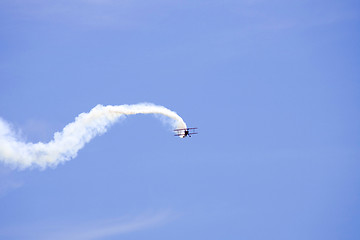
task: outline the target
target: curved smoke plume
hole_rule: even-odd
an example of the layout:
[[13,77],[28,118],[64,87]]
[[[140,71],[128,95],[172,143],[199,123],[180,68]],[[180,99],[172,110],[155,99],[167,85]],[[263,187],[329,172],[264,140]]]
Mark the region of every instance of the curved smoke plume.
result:
[[62,131],[54,133],[54,139],[47,143],[37,142],[39,143],[26,143],[17,139],[14,133],[11,129],[8,123],[0,119],[0,161],[4,163],[21,169],[36,166],[44,169],[49,166],[54,167],[75,157],[80,149],[93,138],[106,132],[108,128],[122,116],[126,115],[143,114],[159,114],[169,118],[174,128],[186,128],[186,125],[182,118],[174,112],[164,107],[151,104],[136,104],[132,105],[104,106],[98,105],[89,112],[79,114],[75,119],[75,121],[66,125]]

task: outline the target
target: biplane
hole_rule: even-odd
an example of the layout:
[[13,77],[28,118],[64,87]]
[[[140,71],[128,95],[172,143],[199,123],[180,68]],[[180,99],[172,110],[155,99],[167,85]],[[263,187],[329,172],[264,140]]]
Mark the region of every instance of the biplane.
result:
[[188,136],[191,137],[191,135],[195,134],[199,134],[198,133],[194,131],[198,128],[185,128],[183,129],[177,129],[173,130],[177,133],[173,136],[181,136],[179,137],[184,138]]

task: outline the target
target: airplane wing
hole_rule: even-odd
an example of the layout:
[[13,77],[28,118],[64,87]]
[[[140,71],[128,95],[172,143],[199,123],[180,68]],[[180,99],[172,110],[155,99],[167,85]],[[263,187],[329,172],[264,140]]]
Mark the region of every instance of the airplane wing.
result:
[[199,129],[197,128],[185,128],[183,129],[174,129],[174,131],[188,130],[193,129]]

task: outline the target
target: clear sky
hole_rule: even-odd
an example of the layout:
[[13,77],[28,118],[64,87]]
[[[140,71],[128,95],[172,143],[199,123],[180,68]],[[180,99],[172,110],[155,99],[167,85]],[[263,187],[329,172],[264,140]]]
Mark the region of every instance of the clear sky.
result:
[[185,139],[176,138],[166,125],[151,115],[133,116],[117,123],[105,134],[94,139],[81,150],[76,158],[55,168],[15,170],[0,164],[0,238],[36,240],[55,239],[85,240],[100,239],[217,239],[275,239],[279,240],[360,239],[360,10],[359,1],[351,0],[308,1],[218,0],[201,1],[139,0],[130,1],[100,0],[1,0],[0,5],[0,117],[13,124],[24,140],[31,142],[48,142],[81,112],[87,112],[98,104],[113,105],[152,102],[176,111],[190,127],[199,127],[199,135]]

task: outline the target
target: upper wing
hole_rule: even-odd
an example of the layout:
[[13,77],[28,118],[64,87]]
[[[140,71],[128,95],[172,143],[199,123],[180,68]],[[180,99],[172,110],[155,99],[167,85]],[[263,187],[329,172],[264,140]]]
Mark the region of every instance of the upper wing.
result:
[[193,129],[199,129],[197,128],[185,128],[183,129],[174,129],[174,131],[188,130]]

